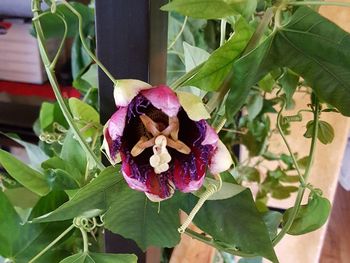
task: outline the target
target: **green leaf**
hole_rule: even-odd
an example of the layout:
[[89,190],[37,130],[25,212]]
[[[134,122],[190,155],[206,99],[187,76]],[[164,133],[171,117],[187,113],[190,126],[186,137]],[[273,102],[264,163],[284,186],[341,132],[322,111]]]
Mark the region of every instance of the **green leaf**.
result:
[[82,175],[86,172],[85,171],[87,163],[87,159],[86,154],[82,148],[79,143],[74,137],[74,135],[71,129],[66,133],[66,135],[63,144],[60,156],[63,160],[70,163],[76,167]]
[[[76,98],[70,98],[69,100],[69,104],[70,110],[75,120],[77,121],[77,125],[79,129],[83,129],[85,130],[81,133],[83,134],[85,138],[93,137],[96,133],[100,127],[99,115],[97,111],[91,106]],[[87,124],[88,125],[92,126],[90,128],[86,128]]]
[[221,18],[236,14],[236,10],[230,5],[223,0],[174,0],[169,3],[163,6],[160,10],[167,11],[175,11],[183,15],[192,17],[197,18],[212,19],[217,18]]
[[120,166],[116,167],[109,167],[102,171],[98,177],[82,188],[67,202],[54,211],[39,218],[34,219],[33,222],[46,222],[66,220],[79,216],[92,217],[100,214],[108,208],[110,204],[110,197],[119,191],[124,180],[120,174]]
[[[116,195],[116,200],[107,211],[104,218],[105,226],[108,229],[113,232],[134,240],[142,250],[146,250],[149,246],[168,247],[173,247],[180,242],[180,235],[177,230],[180,225],[178,213],[179,207],[179,201],[174,197],[168,200],[158,203],[152,202],[146,197],[144,193],[135,191],[131,189],[124,183],[124,187]],[[160,210],[158,211],[160,204]]]
[[186,72],[188,72],[192,69],[204,62],[209,58],[210,54],[205,50],[189,44],[185,42],[183,42],[184,53],[185,61],[185,66]]
[[329,144],[333,141],[334,137],[334,130],[332,126],[327,122],[323,121],[319,121],[318,138],[323,144]]
[[[258,47],[235,62],[233,69],[233,78],[231,83],[231,89],[226,103],[226,107],[228,116],[235,114],[244,103],[249,93],[250,88],[269,72],[279,67],[287,67],[304,78],[319,98],[338,109],[343,115],[350,116],[350,85],[348,80],[350,79],[350,52],[348,49],[350,42],[350,37],[348,33],[344,31],[334,24],[311,9],[306,7],[299,7],[285,26],[277,30],[262,42]],[[321,50],[327,50],[327,52],[318,52]]]
[[[240,193],[246,189],[247,188],[237,184],[225,182],[223,180],[222,184],[221,189],[217,192],[210,196],[207,200],[218,200],[227,199],[232,197]],[[204,193],[206,189],[209,184],[217,184],[217,181],[213,179],[206,177],[202,188],[192,194],[200,198],[200,196]]]
[[290,70],[287,70],[279,80],[279,81],[286,96],[287,104],[287,109],[292,102],[292,98],[296,90],[299,80],[299,76]]
[[14,188],[7,188],[4,193],[7,197],[14,207],[19,207],[25,209],[31,208],[36,204],[40,197],[36,194],[24,187],[18,187]]
[[230,6],[234,7],[237,12],[241,14],[246,18],[250,20],[251,17],[254,13],[257,7],[257,0],[226,0],[224,1],[230,5]]
[[240,19],[236,25],[236,31],[230,39],[222,46],[213,52],[207,61],[204,65],[195,76],[183,84],[186,85],[192,85],[204,90],[210,91],[214,91],[219,88],[230,71],[236,58],[240,55],[243,50],[251,37],[253,33],[250,27],[244,19]]
[[13,243],[16,242],[19,235],[19,229],[18,227],[22,221],[2,191],[0,191],[0,212],[1,210],[0,217],[0,255],[6,257],[10,257],[13,253]]
[[[19,217],[13,208],[6,199],[0,190],[0,207],[2,212],[6,212],[0,214],[0,234],[1,239],[0,248],[0,254],[8,258],[12,258],[14,262],[24,263],[27,262],[45,247],[55,238],[68,227],[67,222],[44,224],[39,224],[33,225],[27,223],[23,225]],[[51,192],[50,194],[40,199],[31,212],[30,218],[37,216],[52,210],[67,200],[67,196],[62,192]],[[7,229],[1,229],[5,226]],[[1,222],[6,224],[3,226]]]
[[47,180],[44,175],[34,170],[27,165],[22,162],[14,157],[9,153],[0,149],[0,163],[13,178],[24,186],[38,195],[43,196],[49,193],[50,189]]
[[281,213],[274,211],[270,211],[263,213],[262,218],[266,225],[270,236],[271,241],[277,234],[277,231],[280,224],[282,220],[283,215]]
[[60,263],[136,263],[138,258],[134,255],[130,254],[122,254],[102,253],[82,252],[77,254],[76,254],[62,260]]
[[[334,130],[332,126],[328,123],[324,121],[318,121],[318,134],[317,136],[318,140],[324,144],[328,144],[332,142],[334,138]],[[304,137],[308,138],[312,138],[313,134],[314,126],[314,121],[312,120],[308,122],[306,126],[307,130],[304,135]]]
[[[314,231],[319,228],[325,224],[330,214],[331,209],[331,205],[328,199],[322,197],[317,194],[311,194],[307,204],[300,207],[298,211],[295,219],[292,225],[287,233],[293,235],[299,235]],[[283,223],[287,222],[288,218],[291,216],[292,208],[289,208],[284,214],[283,219]]]
[[36,145],[24,141],[20,139],[17,135],[11,134],[7,134],[0,132],[2,134],[6,136],[19,144],[24,147],[28,156],[30,162],[30,166],[34,169],[40,172],[41,170],[41,163],[48,159],[49,158],[41,148]]
[[[229,199],[212,201],[207,201],[203,206],[194,219],[194,223],[202,230],[209,234],[216,242],[225,243],[227,247],[235,248],[244,253],[251,253],[262,256],[274,262],[278,262],[275,254],[272,245],[267,228],[255,206],[251,191],[248,189]],[[182,202],[182,209],[188,214],[199,199],[191,195],[187,195]]]
[[254,182],[260,182],[260,174],[258,170],[256,168],[247,166],[240,166],[236,169],[240,177],[244,178],[246,180]]
[[272,75],[270,73],[268,74],[263,78],[259,81],[259,86],[262,90],[266,92],[270,92],[272,91],[275,84],[275,81]]
[[260,93],[254,93],[248,97],[246,108],[247,106],[248,116],[249,120],[253,120],[261,111],[263,107],[264,100]]
[[158,214],[158,203],[150,202],[147,198],[144,193],[138,192],[129,188],[120,174],[120,167],[114,168],[107,168],[95,179],[76,193],[71,200],[52,212],[41,217],[34,219],[33,222],[46,222],[70,219],[79,216],[90,217],[95,216],[107,211],[104,217],[105,227],[113,232],[121,234],[125,237],[134,239],[143,250],[152,245],[168,247],[174,247],[179,241],[180,236],[177,230],[180,224],[178,214],[178,202],[173,198],[167,201],[161,203],[160,211]]
[[43,102],[41,106],[39,117],[40,122],[40,126],[42,130],[44,130],[50,126],[54,121],[54,110],[55,108],[53,103]]
[[98,68],[97,64],[92,64],[89,68],[81,77],[81,78],[89,83],[92,87],[97,88],[98,88]]
[[78,169],[72,163],[65,161],[59,157],[55,156],[42,163],[42,168],[47,172],[52,173],[56,173],[57,171],[61,171],[65,172],[68,177],[72,179],[77,183],[74,184],[82,185],[84,180],[84,175],[80,173]]

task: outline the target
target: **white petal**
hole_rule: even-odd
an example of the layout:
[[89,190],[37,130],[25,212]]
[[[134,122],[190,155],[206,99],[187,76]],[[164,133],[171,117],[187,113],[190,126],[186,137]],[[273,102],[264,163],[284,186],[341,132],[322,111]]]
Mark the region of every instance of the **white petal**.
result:
[[123,79],[118,81],[117,85],[114,86],[114,99],[117,106],[127,106],[136,95],[142,90],[151,88],[152,86],[142,81],[133,79]]
[[190,119],[194,121],[197,121],[210,118],[210,115],[206,108],[202,102],[201,98],[193,94],[185,92],[177,92],[177,96],[179,100],[181,105],[187,114]]
[[211,173],[216,174],[223,172],[229,169],[233,162],[230,152],[228,150],[221,140],[219,140],[217,146],[217,147],[211,159],[209,167]]

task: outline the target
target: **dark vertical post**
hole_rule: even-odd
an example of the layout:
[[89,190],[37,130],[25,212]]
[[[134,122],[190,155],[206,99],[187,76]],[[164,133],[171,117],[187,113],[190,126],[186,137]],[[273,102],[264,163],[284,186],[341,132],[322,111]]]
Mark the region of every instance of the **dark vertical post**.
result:
[[[164,0],[96,0],[96,23],[97,55],[100,60],[117,79],[139,79],[154,85],[166,82],[167,18],[167,14],[158,9],[168,1]],[[113,83],[106,77],[102,71],[99,71],[99,90],[100,114],[102,123],[105,123],[116,109],[113,99]],[[145,256],[133,241],[125,239],[118,235],[106,231],[106,251],[117,253],[133,253],[137,254],[139,258],[139,262],[145,262]]]

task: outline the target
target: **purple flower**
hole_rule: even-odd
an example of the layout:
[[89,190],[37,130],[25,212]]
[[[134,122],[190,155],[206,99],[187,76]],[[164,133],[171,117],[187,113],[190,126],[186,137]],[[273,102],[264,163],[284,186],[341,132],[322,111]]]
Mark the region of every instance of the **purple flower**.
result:
[[158,201],[170,198],[176,189],[186,193],[198,190],[202,185],[208,166],[211,173],[219,173],[228,169],[233,162],[227,149],[219,139],[213,128],[209,126],[205,119],[210,117],[200,99],[189,93],[176,93],[166,86],[152,87],[146,83],[135,80],[120,80],[114,92],[117,109],[105,126],[103,147],[112,164],[117,164],[121,159],[122,165],[122,173],[129,186],[133,189],[144,192],[151,201]]

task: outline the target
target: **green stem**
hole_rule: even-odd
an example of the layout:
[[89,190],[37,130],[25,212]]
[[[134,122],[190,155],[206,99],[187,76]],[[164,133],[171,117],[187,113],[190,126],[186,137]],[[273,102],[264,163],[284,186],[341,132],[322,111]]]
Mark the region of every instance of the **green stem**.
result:
[[220,32],[220,47],[225,43],[226,37],[226,25],[227,23],[225,19],[221,19]]
[[116,86],[118,84],[118,80],[116,80],[113,76],[97,58],[90,50],[86,43],[83,31],[83,20],[79,12],[74,9],[67,1],[63,0],[62,1],[62,3],[78,18],[78,22],[79,32],[80,39],[85,50],[88,54],[95,62],[108,77],[113,83]]
[[52,87],[58,103],[62,111],[63,115],[64,115],[76,138],[84,150],[91,158],[101,170],[105,168],[104,166],[90,148],[82,136],[69,111],[60,91],[57,79],[52,68],[51,69],[51,64],[46,47],[44,45],[45,39],[43,31],[41,25],[40,21],[38,18],[41,12],[40,5],[40,0],[32,0],[32,8],[34,17],[33,20],[33,24],[37,34],[38,43],[39,47],[40,54],[44,64],[46,72],[48,76],[50,83]]
[[296,2],[290,2],[287,4],[297,6],[312,5],[327,6],[331,6],[331,5],[335,6],[350,7],[350,3],[348,2],[337,2],[319,1],[300,1]]
[[72,225],[68,228],[61,234],[39,253],[28,262],[28,263],[32,263],[40,257],[45,253],[60,240],[73,229],[76,227],[73,225]]
[[277,127],[280,134],[285,144],[292,159],[294,165],[298,174],[301,185],[305,187],[306,183],[304,178],[302,174],[295,156],[290,146],[282,129],[281,125],[282,115],[282,111],[284,110],[285,106],[285,100],[283,100],[280,111],[278,112],[277,119]]
[[82,227],[78,228],[80,229],[82,235],[83,241],[83,252],[85,253],[89,252],[88,247],[88,238],[87,233]]
[[[274,239],[272,243],[275,247],[279,242],[289,230],[292,225],[300,207],[307,185],[302,186],[302,184],[299,188],[295,202],[291,212],[291,216],[288,219],[286,223],[278,234]],[[314,110],[314,117],[313,119],[314,123],[314,127],[313,131],[311,144],[309,154],[309,160],[305,171],[304,178],[304,183],[306,184],[311,171],[311,169],[314,159],[315,152],[318,133],[319,111],[320,110],[319,105],[319,103],[316,99],[316,106]]]
[[188,18],[186,15],[185,18],[183,22],[182,26],[180,30],[174,39],[168,47],[167,49],[170,50],[175,44],[179,38],[182,34],[185,28]]
[[218,250],[222,251],[235,255],[242,257],[246,257],[246,258],[258,256],[255,254],[250,254],[242,252],[238,250],[227,248],[221,246],[214,242],[214,240],[210,238],[200,234],[190,229],[186,229],[186,230],[184,233],[192,238],[211,246],[217,249]]

